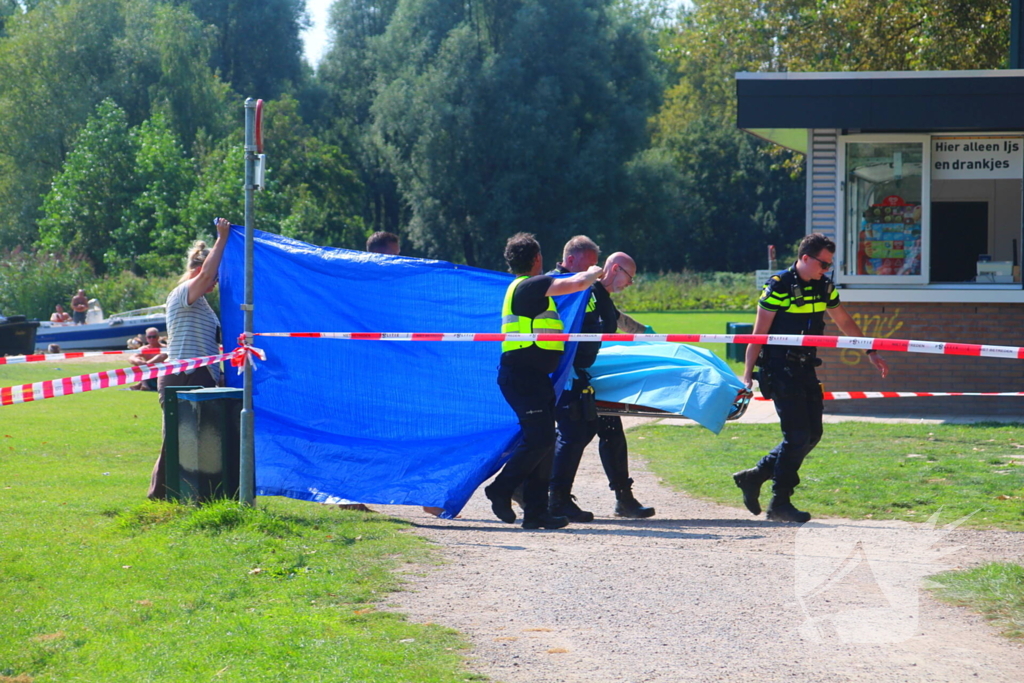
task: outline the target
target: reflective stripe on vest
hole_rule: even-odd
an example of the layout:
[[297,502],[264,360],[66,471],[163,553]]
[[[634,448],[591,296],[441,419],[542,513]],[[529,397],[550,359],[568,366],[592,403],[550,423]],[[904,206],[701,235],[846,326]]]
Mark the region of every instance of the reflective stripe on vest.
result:
[[[510,284],[505,295],[502,312],[502,333],[509,334],[562,333],[564,329],[553,298],[548,296],[548,309],[535,318],[512,314],[512,302],[514,293],[518,285],[528,276],[519,276]],[[556,341],[535,342],[525,341],[505,341],[501,344],[503,352],[527,348],[535,344],[541,349],[564,352],[564,342]]]

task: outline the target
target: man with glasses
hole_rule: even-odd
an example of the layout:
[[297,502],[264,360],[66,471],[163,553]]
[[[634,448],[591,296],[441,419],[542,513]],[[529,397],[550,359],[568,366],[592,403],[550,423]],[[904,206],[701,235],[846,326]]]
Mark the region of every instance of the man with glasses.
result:
[[[166,350],[160,343],[160,334],[158,328],[150,327],[145,331],[146,345],[140,348],[137,353],[129,357],[129,361],[132,366],[154,365],[165,361],[168,357]],[[157,378],[147,380],[144,380],[132,388],[136,390],[157,390]]]
[[[633,480],[629,477],[627,440],[619,416],[598,416],[588,370],[595,361],[601,342],[580,342],[577,347],[574,363],[576,377],[571,388],[563,392],[556,408],[557,440],[549,494],[549,511],[551,515],[567,517],[571,522],[591,522],[594,518],[593,513],[579,508],[571,492],[583,451],[596,434],[599,438],[599,454],[611,488],[616,496],[615,515],[631,518],[645,518],[656,514],[654,509],[640,504],[631,493]],[[647,328],[617,310],[610,296],[631,286],[636,270],[635,261],[625,253],[617,252],[606,258],[603,277],[591,287],[581,333],[614,333],[619,329],[632,333],[643,333]],[[550,275],[583,272],[598,262],[599,248],[590,238],[579,234],[568,241],[563,250],[563,260]]]
[[[765,481],[773,479],[773,496],[765,514],[770,521],[806,523],[812,515],[793,506],[791,497],[800,480],[798,472],[803,460],[819,441],[822,435],[823,399],[815,368],[822,363],[817,357],[816,348],[750,344],[746,352],[743,382],[751,388],[755,363],[760,369],[758,374],[761,393],[774,401],[784,439],[752,468],[735,473],[732,478],[742,492],[744,505],[754,515],[760,514],[760,488]],[[824,316],[826,311],[842,332],[849,336],[863,336],[858,324],[841,305],[838,293],[827,274],[833,266],[835,244],[821,233],[806,235],[800,244],[797,261],[788,269],[772,276],[764,286],[759,302],[753,334],[788,335],[823,335],[825,327]],[[888,372],[888,365],[874,350],[868,350],[868,358],[884,379]]]

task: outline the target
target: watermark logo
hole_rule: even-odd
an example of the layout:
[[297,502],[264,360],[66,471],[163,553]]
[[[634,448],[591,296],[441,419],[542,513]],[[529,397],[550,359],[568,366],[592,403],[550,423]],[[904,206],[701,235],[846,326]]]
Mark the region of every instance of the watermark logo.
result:
[[802,637],[815,642],[836,638],[845,643],[881,644],[905,641],[919,633],[919,596],[925,577],[952,569],[944,560],[960,548],[942,545],[949,534],[968,519],[970,515],[943,527],[937,527],[937,512],[924,524],[874,520],[846,521],[837,523],[811,522],[803,525],[796,534],[796,595],[806,619],[800,628]]

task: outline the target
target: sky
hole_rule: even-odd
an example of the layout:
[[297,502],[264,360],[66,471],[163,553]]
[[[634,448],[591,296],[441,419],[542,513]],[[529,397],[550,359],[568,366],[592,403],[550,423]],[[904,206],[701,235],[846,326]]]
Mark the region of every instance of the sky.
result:
[[[316,66],[327,49],[327,23],[330,7],[335,0],[306,0],[307,11],[310,17],[311,27],[302,33],[304,44],[304,53],[310,64]],[[675,0],[677,4],[688,4],[688,0]]]

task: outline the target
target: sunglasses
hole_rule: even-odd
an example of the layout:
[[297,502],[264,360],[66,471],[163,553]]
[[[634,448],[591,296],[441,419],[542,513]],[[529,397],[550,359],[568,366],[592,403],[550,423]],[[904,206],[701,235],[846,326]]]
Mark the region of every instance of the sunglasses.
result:
[[159,337],[159,335],[147,335],[146,338],[149,339],[158,339]]
[[821,265],[824,270],[829,271],[833,266],[833,262],[829,261],[825,261],[813,256],[809,256],[816,261]]

